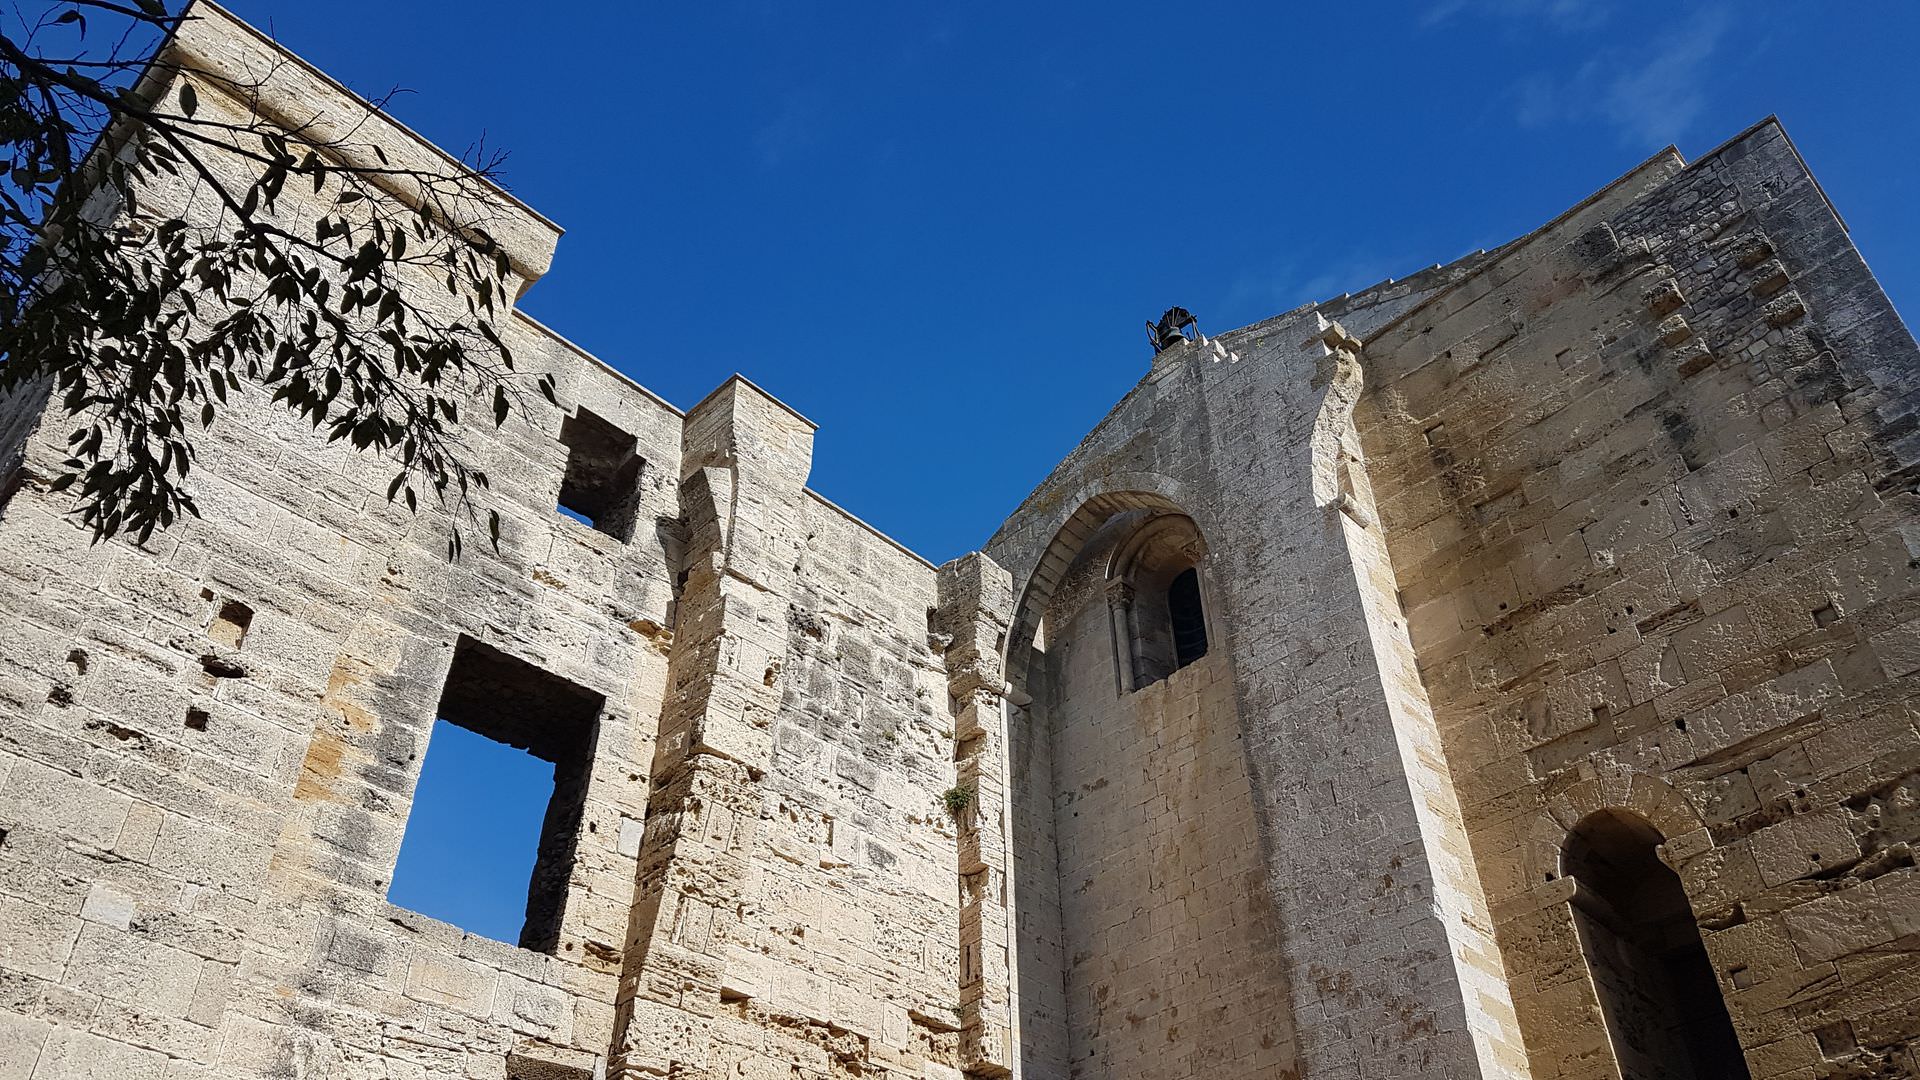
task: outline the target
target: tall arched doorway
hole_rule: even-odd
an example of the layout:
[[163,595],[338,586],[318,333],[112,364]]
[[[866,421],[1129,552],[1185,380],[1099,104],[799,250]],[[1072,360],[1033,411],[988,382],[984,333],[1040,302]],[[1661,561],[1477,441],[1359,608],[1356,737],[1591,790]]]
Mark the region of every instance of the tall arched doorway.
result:
[[1646,820],[1625,810],[1607,809],[1588,814],[1570,833],[1562,853],[1562,872],[1577,883],[1574,902],[1576,927],[1622,1080],[1749,1080],[1749,1073],[1723,997],[1679,877],[1658,856],[1662,835]]

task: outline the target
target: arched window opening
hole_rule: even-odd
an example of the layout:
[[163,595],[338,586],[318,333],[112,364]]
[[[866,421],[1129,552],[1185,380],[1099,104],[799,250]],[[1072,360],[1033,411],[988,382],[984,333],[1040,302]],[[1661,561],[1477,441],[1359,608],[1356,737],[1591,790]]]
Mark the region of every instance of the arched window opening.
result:
[[1167,601],[1175,654],[1175,669],[1183,668],[1206,655],[1208,646],[1204,613],[1197,569],[1191,567],[1176,575],[1168,588]]
[[1571,833],[1562,852],[1562,871],[1575,882],[1574,920],[1622,1080],[1748,1080],[1750,1075],[1680,878],[1657,856],[1662,834],[1643,819],[1626,811],[1602,810],[1586,817]]
[[1147,516],[1116,549],[1110,564],[1107,583],[1119,691],[1124,695],[1162,680],[1207,655],[1210,636],[1201,563],[1207,551],[1195,524],[1182,514],[1162,514]]

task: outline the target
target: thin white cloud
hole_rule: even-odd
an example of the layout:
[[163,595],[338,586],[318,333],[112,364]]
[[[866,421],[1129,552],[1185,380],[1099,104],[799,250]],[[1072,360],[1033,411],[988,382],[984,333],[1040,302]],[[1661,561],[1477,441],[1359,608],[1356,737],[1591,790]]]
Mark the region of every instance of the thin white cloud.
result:
[[1241,274],[1231,285],[1219,304],[1221,314],[1230,314],[1235,324],[1276,315],[1305,303],[1325,301],[1345,293],[1361,290],[1392,276],[1405,276],[1426,267],[1413,257],[1395,258],[1363,253],[1349,253],[1312,266],[1291,260],[1275,262],[1260,270]]
[[1643,62],[1627,69],[1611,80],[1598,104],[1603,116],[1629,137],[1637,137],[1643,142],[1674,142],[1692,126],[1706,108],[1708,61],[1721,45],[1731,24],[1729,9],[1717,6],[1702,9],[1675,34],[1665,38],[1663,46]]
[[1477,16],[1510,20],[1517,19],[1539,20],[1559,30],[1572,30],[1590,27],[1606,21],[1614,4],[1609,0],[1435,0],[1419,20],[1426,26],[1438,25],[1456,17]]
[[1723,3],[1701,8],[1662,38],[1650,52],[1633,52],[1618,48],[1603,49],[1570,73],[1536,73],[1517,82],[1513,89],[1515,121],[1524,128],[1541,128],[1565,123],[1600,122],[1614,129],[1629,144],[1643,148],[1681,141],[1707,108],[1711,61],[1721,48],[1732,25],[1730,9]]

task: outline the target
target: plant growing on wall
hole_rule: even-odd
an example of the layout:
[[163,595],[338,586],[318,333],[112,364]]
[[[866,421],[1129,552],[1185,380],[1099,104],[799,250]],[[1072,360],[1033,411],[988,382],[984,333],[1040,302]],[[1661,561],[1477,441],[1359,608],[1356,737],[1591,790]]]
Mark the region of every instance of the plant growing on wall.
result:
[[[470,208],[492,204],[501,155],[480,150],[443,165],[396,164],[371,140],[263,117],[248,87],[195,67],[162,44],[187,19],[158,0],[67,0],[15,6],[0,37],[0,394],[49,383],[66,413],[78,419],[61,471],[44,482],[75,494],[75,510],[97,540],[125,532],[140,541],[196,508],[186,483],[198,451],[195,443],[241,393],[256,390],[338,441],[391,458],[395,470],[386,496],[415,510],[423,500],[454,512],[447,552],[459,555],[462,523],[477,522],[487,477],[462,458],[457,429],[465,412],[481,411],[497,426],[536,389],[551,402],[551,378],[523,376],[493,325],[511,303],[511,262]],[[499,515],[484,514],[497,547]]]
[[970,786],[957,785],[946,790],[942,796],[943,803],[949,815],[958,820],[975,800],[975,790]]

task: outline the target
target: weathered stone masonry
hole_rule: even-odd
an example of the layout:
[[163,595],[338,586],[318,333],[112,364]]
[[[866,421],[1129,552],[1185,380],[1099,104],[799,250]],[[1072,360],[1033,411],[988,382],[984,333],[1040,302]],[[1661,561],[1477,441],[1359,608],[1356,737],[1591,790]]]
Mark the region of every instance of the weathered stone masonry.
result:
[[[1919,353],[1781,129],[1766,121],[1693,164],[1665,151],[1549,224],[1502,248],[1160,353],[1138,384],[977,553],[936,569],[806,488],[815,426],[738,376],[682,414],[518,312],[499,320],[522,366],[555,375],[564,409],[464,432],[503,509],[502,552],[446,561],[444,517],[389,506],[386,470],[247,395],[205,435],[194,490],[205,514],[146,542],[90,545],[48,482],[67,429],[42,391],[0,406],[0,1080],[240,1077],[1102,1078],[1883,1077],[1920,1075],[1920,700]],[[493,733],[562,764],[521,948],[475,937],[385,899],[432,721],[504,706]],[[231,77],[272,75],[256,105],[201,85],[202,109],[361,122],[365,105],[213,5],[170,46]],[[505,194],[477,207],[529,286],[549,264],[559,230]],[[390,155],[429,161],[437,151],[387,119],[366,128]],[[598,530],[556,514],[559,501],[591,510]]]

